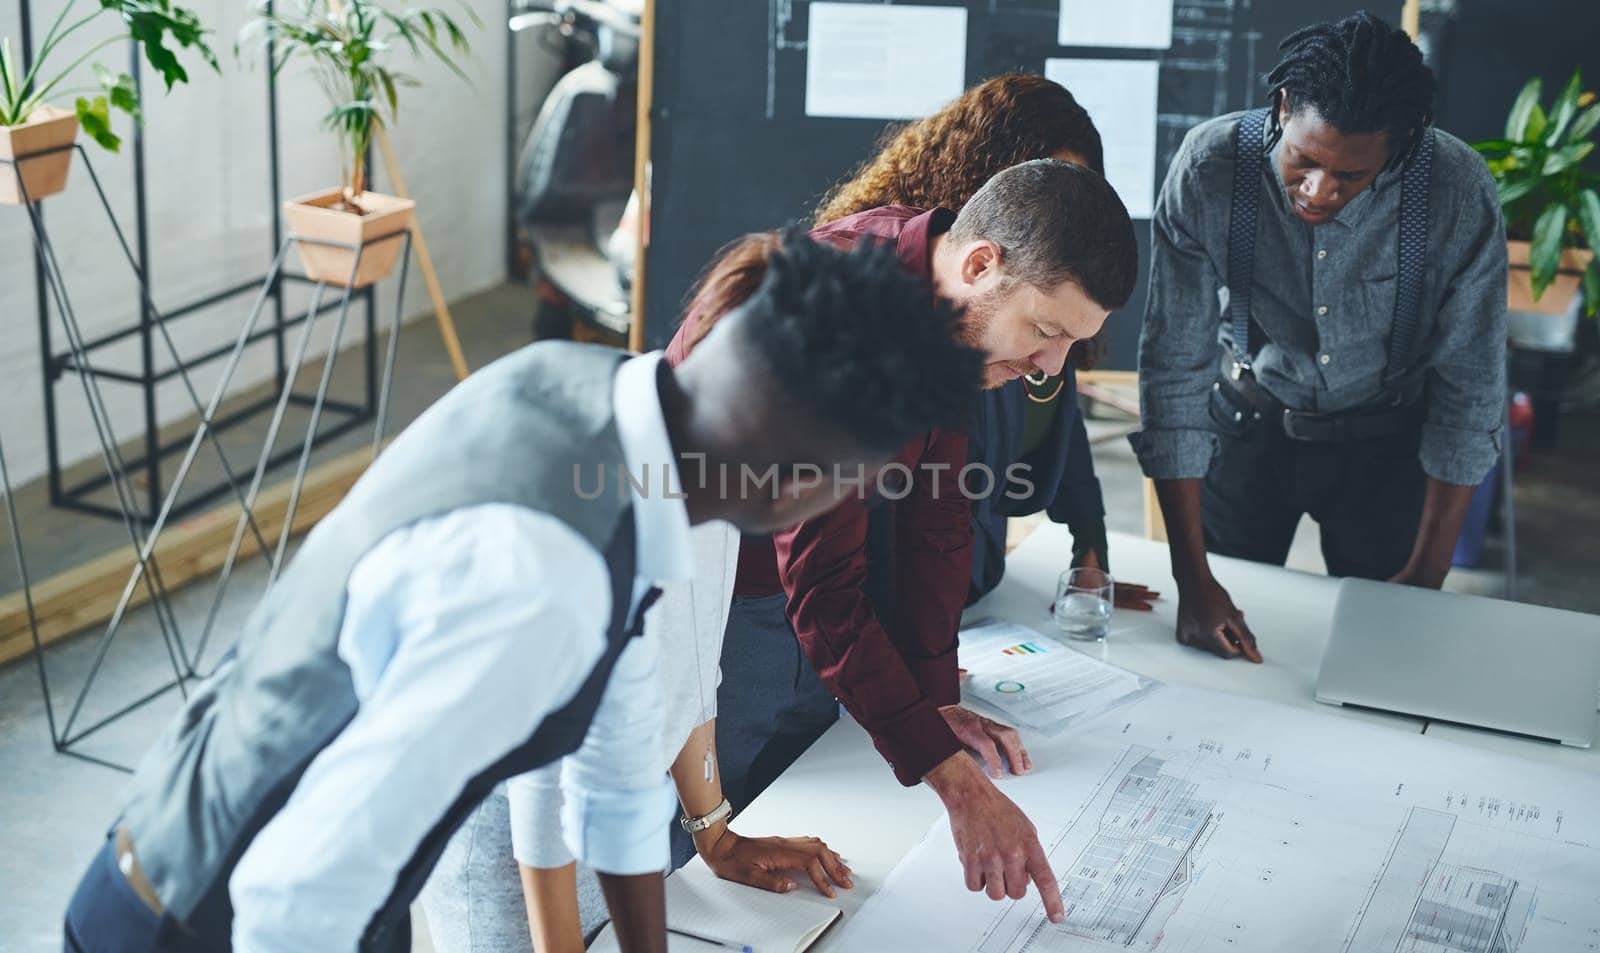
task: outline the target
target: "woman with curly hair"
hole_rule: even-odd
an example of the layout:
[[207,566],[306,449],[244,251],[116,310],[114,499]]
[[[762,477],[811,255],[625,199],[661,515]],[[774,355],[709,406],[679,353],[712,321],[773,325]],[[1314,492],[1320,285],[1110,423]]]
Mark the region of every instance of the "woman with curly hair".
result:
[[1064,87],[1040,75],[1016,73],[1002,75],[977,84],[935,114],[902,126],[891,126],[880,140],[877,151],[830,191],[814,216],[817,226],[869,209],[896,203],[923,208],[946,207],[956,212],[997,172],[1016,164],[1038,158],[1055,158],[1083,165],[1103,174],[1103,154],[1100,136],[1088,114]]
[[[997,172],[1027,160],[1054,158],[1086,166],[1103,174],[1102,139],[1087,113],[1066,88],[1039,75],[1014,73],[998,76],[974,86],[935,114],[888,131],[871,157],[828,193],[815,215],[815,225],[823,225],[867,210],[892,205],[959,210]],[[1004,574],[1007,519],[1045,510],[1052,521],[1067,524],[1073,537],[1071,565],[1109,569],[1103,502],[1078,404],[1072,363],[1083,359],[1080,343],[1060,376],[1033,374],[998,389],[984,391],[969,439],[969,459],[999,473],[1016,462],[1030,465],[1035,492],[1023,500],[995,494],[974,504],[975,540],[969,603],[995,588]],[[1148,611],[1155,594],[1136,584],[1117,585],[1117,606]]]

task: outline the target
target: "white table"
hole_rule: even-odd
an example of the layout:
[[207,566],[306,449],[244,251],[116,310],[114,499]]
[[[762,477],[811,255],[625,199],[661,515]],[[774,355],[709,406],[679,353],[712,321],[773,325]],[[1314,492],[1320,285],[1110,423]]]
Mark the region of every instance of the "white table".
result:
[[[1159,589],[1164,596],[1152,613],[1117,611],[1107,643],[1087,650],[1109,662],[1162,681],[1236,693],[1457,742],[1600,772],[1600,753],[1378,712],[1322,705],[1313,699],[1314,678],[1328,637],[1337,580],[1231,559],[1212,557],[1213,570],[1246,615],[1266,661],[1260,665],[1222,659],[1173,641],[1176,597],[1165,544],[1112,533],[1110,551],[1115,576]],[[854,914],[942,812],[942,805],[927,787],[902,788],[858,725],[846,716],[832,728],[737,819],[736,828],[751,835],[818,835],[842,853],[856,874],[856,889],[841,892],[837,903],[848,917]],[[968,619],[988,616],[1052,632],[1049,610],[1056,580],[1069,559],[1070,543],[1063,527],[1046,523],[1009,557],[1005,582],[966,614]],[[840,932],[836,924],[813,949],[827,950]],[[815,897],[814,889],[806,884],[798,895]]]
[[[1117,611],[1105,644],[1068,643],[1085,653],[1162,682],[1220,690],[1420,732],[1425,722],[1419,718],[1321,705],[1312,698],[1316,675],[1329,634],[1338,580],[1240,560],[1212,557],[1212,569],[1246,617],[1265,661],[1258,665],[1241,659],[1221,659],[1210,652],[1177,644],[1174,634],[1178,601],[1166,544],[1120,534],[1110,534],[1110,557],[1115,578],[1142,583],[1162,593],[1152,612]],[[988,616],[1056,633],[1050,610],[1058,577],[1070,560],[1070,537],[1060,524],[1043,524],[1008,559],[1005,580],[990,595],[967,611],[967,620]]]

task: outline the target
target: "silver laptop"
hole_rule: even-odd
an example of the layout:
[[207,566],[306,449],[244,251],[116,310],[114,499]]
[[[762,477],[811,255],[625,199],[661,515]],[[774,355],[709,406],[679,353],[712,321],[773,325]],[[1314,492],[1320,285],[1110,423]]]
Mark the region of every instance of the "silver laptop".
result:
[[1594,745],[1596,730],[1596,688],[1600,681],[1600,616],[1363,580],[1345,579],[1338,592],[1331,635],[1317,678],[1316,699],[1331,704],[1350,704],[1527,735],[1582,748]]

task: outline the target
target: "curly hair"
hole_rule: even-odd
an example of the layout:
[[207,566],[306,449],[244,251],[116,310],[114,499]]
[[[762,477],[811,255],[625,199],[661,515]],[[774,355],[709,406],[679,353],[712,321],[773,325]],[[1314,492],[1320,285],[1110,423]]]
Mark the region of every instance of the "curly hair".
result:
[[960,309],[936,297],[930,284],[902,270],[891,245],[866,241],[847,251],[813,240],[797,227],[748,237],[735,244],[712,269],[694,298],[699,305],[696,341],[727,317],[760,363],[793,401],[821,423],[847,434],[862,447],[886,452],[933,428],[964,423],[983,381],[984,355],[959,339]]
[[1063,152],[1073,153],[1097,172],[1104,172],[1101,139],[1089,116],[1067,89],[1036,74],[1013,73],[995,77],[972,87],[935,114],[906,125],[889,127],[873,156],[827,194],[815,215],[815,224],[823,224],[869,209],[897,203],[922,208],[946,207],[958,212],[979,189],[999,171],[1028,160],[1052,157]]

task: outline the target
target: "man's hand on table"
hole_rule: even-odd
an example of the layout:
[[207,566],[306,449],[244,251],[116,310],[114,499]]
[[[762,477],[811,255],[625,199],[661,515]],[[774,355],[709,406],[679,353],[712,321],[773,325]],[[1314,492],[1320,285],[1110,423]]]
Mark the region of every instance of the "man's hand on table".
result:
[[1032,769],[1031,760],[1015,729],[978,714],[957,704],[940,707],[939,711],[962,745],[982,759],[990,776],[997,778],[1003,776],[1002,755],[1012,774],[1021,775]]
[[1023,812],[991,782],[964,752],[953,755],[925,775],[924,779],[942,799],[949,815],[953,839],[961,861],[968,889],[975,892],[983,889],[992,900],[1024,898],[1030,880],[1039,891],[1047,914],[1052,923],[1064,922],[1064,907],[1057,881],[1032,824]]
[[1243,614],[1234,604],[1226,590],[1211,577],[1185,585],[1180,584],[1180,597],[1175,637],[1181,643],[1210,651],[1223,658],[1242,657],[1257,664],[1263,661],[1253,634],[1245,623]]

